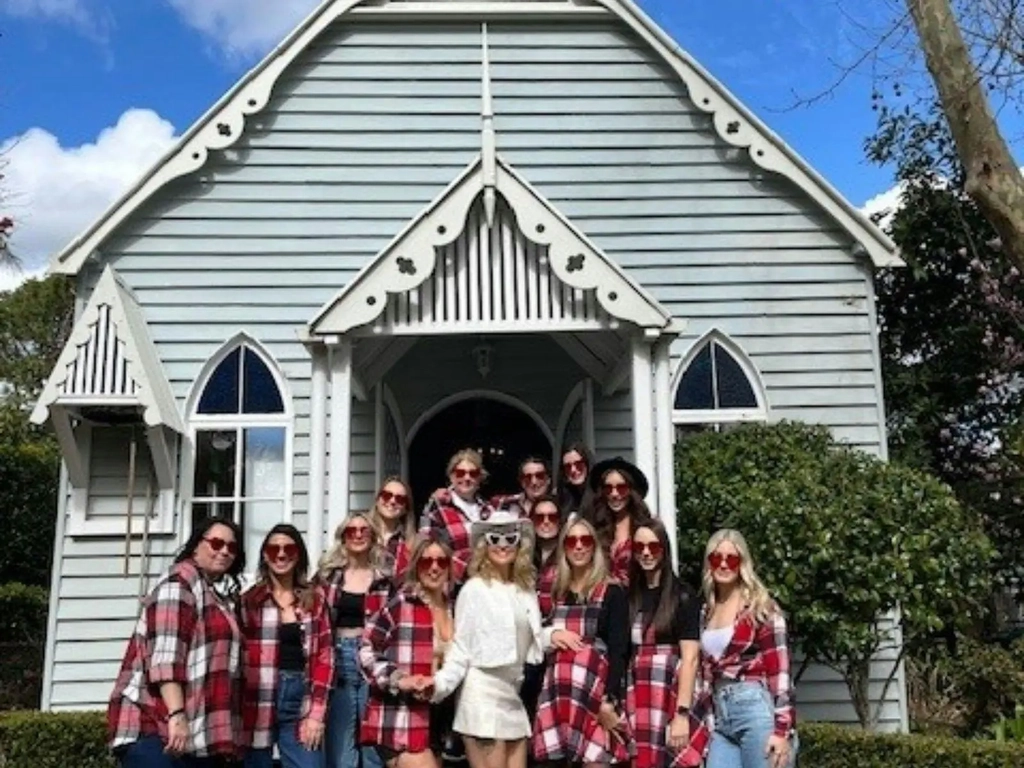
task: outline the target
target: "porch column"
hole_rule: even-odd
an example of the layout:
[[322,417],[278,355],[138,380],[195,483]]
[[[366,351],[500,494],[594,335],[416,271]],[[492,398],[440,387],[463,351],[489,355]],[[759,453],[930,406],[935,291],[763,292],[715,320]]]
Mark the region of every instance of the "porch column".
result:
[[327,513],[329,539],[334,531],[347,514],[349,505],[350,473],[352,373],[352,342],[344,338],[331,347],[330,467],[329,506]]
[[652,388],[652,362],[650,341],[642,336],[631,341],[632,366],[631,390],[633,410],[634,462],[646,475],[649,481],[649,499],[657,501],[657,476],[655,462],[655,445]]
[[318,344],[310,347],[312,359],[311,394],[310,407],[310,446],[307,539],[311,557],[318,558],[323,549],[324,529],[324,501],[326,478],[327,394],[328,356],[325,346]]
[[657,512],[667,531],[671,549],[672,562],[678,567],[678,553],[674,465],[674,428],[672,420],[671,365],[670,352],[672,338],[663,338],[656,343],[654,350],[654,386],[657,424],[656,435],[657,445],[658,491]]

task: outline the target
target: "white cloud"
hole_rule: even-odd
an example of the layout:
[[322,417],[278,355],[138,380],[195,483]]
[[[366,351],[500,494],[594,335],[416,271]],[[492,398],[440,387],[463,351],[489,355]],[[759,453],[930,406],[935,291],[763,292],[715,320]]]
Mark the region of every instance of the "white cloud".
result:
[[121,194],[168,149],[174,140],[174,126],[151,110],[133,109],[125,112],[114,126],[104,129],[94,142],[74,147],[62,147],[55,136],[38,127],[0,144],[0,155],[5,161],[3,185],[4,200],[0,211],[14,219],[15,228],[10,240],[11,251],[23,261],[26,275],[11,275],[0,269],[0,288],[35,273],[58,251],[86,228]]
[[40,19],[69,24],[96,38],[105,38],[111,23],[111,18],[108,12],[87,9],[87,0],[0,0],[0,12],[14,17]]
[[210,38],[229,56],[248,57],[262,54],[278,43],[318,4],[320,0],[166,0],[181,15],[185,22]]
[[870,217],[881,214],[878,225],[883,231],[887,231],[892,219],[902,202],[902,195],[906,184],[902,182],[869,199],[861,208],[862,212]]

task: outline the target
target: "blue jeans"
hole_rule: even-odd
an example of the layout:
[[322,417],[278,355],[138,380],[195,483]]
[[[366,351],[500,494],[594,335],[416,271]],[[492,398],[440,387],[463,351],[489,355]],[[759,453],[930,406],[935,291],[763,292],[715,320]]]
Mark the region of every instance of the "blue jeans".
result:
[[[715,729],[712,736],[704,768],[765,768],[771,764],[766,754],[767,744],[774,731],[774,703],[767,688],[759,682],[743,682],[726,686],[714,694]],[[797,748],[795,737],[791,744],[790,764],[794,764]]]
[[[314,751],[306,749],[299,741],[299,728],[302,718],[302,706],[306,691],[305,672],[283,671],[279,673],[276,698],[275,721],[272,734],[273,742],[277,745],[280,755],[282,768],[324,768],[324,755],[322,747]],[[271,747],[262,749],[250,749],[245,758],[245,768],[273,768],[273,751]]]
[[364,768],[384,768],[377,750],[370,746],[361,748],[357,746],[359,728],[367,705],[368,686],[360,670],[357,655],[361,639],[357,637],[339,639],[336,645],[336,676],[335,687],[331,694],[327,733],[327,768],[359,768],[360,757]]
[[116,752],[122,768],[205,768],[212,766],[220,765],[221,758],[197,757],[188,755],[184,755],[178,758],[173,758],[164,752],[165,744],[158,735],[141,736],[137,741]]

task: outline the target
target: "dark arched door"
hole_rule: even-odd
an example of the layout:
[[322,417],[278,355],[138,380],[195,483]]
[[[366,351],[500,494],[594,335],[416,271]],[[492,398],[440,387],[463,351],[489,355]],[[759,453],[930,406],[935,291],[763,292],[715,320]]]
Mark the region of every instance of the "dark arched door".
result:
[[533,419],[512,405],[485,398],[472,398],[455,403],[438,412],[418,430],[409,448],[408,456],[410,479],[415,502],[420,509],[434,490],[447,484],[445,471],[448,460],[457,450],[474,447],[482,453],[489,478],[483,487],[485,497],[493,494],[518,492],[517,468],[521,460],[530,455],[551,457],[552,445]]

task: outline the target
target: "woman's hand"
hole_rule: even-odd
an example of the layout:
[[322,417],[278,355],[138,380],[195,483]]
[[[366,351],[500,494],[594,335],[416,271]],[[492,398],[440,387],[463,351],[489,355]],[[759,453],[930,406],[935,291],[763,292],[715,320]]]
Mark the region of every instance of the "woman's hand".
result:
[[433,684],[433,678],[418,674],[416,675],[406,675],[400,678],[397,684],[398,690],[405,693],[421,694],[426,690],[428,686],[432,688]]
[[324,731],[325,727],[323,722],[317,721],[310,718],[306,718],[301,721],[299,731],[299,740],[303,747],[311,751],[315,751],[319,749],[323,742]]
[[581,637],[577,633],[563,629],[554,631],[551,637],[551,643],[554,648],[561,650],[578,651],[584,647]]
[[789,765],[791,746],[790,742],[787,738],[773,734],[769,739],[766,750],[766,755],[772,768],[785,768]]
[[624,717],[619,713],[611,702],[604,701],[599,709],[598,718],[599,724],[609,733],[610,737],[621,742],[623,740],[623,736],[620,730],[624,724]]
[[187,748],[189,736],[188,720],[183,712],[179,712],[168,719],[168,740],[164,751],[168,754],[174,757],[178,757],[184,754]]
[[668,743],[671,748],[677,751],[683,750],[688,744],[690,732],[689,719],[686,715],[680,714],[676,714],[670,722],[668,733]]

